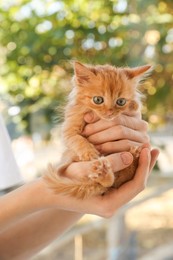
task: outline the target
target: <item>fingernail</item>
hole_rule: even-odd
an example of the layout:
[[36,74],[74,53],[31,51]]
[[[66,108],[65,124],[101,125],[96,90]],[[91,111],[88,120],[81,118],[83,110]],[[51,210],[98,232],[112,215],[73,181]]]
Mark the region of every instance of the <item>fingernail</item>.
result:
[[133,160],[133,157],[130,153],[124,152],[120,154],[122,160],[125,165],[127,165],[131,164]]

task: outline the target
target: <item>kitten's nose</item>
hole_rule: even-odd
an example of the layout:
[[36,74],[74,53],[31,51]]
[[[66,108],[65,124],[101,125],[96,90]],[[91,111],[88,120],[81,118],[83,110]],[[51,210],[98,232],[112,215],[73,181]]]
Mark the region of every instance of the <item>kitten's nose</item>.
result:
[[110,116],[113,114],[113,109],[109,109],[107,112],[107,115]]

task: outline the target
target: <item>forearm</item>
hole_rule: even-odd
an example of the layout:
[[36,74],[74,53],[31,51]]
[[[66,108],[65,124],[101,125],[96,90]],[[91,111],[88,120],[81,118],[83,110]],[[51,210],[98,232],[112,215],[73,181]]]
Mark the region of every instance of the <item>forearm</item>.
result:
[[[64,202],[63,198],[58,195],[54,195],[47,187],[41,177],[33,182],[25,185],[10,193],[0,198],[0,208],[3,209],[0,213],[0,259],[26,259],[32,256],[43,248],[69,228],[83,215],[81,213],[63,210]],[[70,208],[71,203],[70,198],[66,198],[66,209]]]
[[12,225],[11,228],[7,229],[0,233],[0,259],[5,260],[11,259],[15,260],[20,260],[27,259],[31,257],[42,249],[50,243],[57,237],[58,237],[63,233],[75,223],[77,222],[80,217],[82,217],[82,214],[55,209],[46,209],[48,210],[43,210],[36,213],[30,215]]
[[0,200],[0,208],[4,210],[0,210],[0,231],[4,230],[7,226],[9,229],[9,225],[13,224],[17,221],[26,216],[29,214],[36,212],[45,208],[44,203],[44,197],[42,193],[44,193],[44,191],[41,184],[42,183],[39,179],[31,183],[27,184],[26,184],[12,192],[11,192],[6,195],[1,197]]

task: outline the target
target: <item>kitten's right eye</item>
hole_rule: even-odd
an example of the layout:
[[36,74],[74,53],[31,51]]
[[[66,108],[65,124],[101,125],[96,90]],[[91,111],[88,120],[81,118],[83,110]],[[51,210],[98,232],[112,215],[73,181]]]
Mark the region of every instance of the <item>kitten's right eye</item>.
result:
[[104,98],[100,96],[94,96],[93,98],[93,102],[96,104],[102,104],[104,102]]

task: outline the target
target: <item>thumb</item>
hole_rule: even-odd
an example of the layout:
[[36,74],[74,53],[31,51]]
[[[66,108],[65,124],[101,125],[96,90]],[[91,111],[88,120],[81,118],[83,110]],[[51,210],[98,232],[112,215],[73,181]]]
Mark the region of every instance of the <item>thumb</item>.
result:
[[106,157],[109,161],[111,164],[113,172],[116,172],[121,170],[129,166],[133,161],[133,157],[131,153],[129,152],[124,152],[120,153],[115,153],[110,155]]

